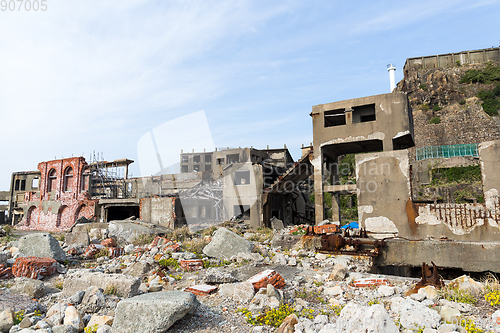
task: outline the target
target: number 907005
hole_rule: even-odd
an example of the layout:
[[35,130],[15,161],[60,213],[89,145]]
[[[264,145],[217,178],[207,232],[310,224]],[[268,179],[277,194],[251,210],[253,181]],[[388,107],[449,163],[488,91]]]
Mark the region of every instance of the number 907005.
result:
[[33,11],[47,11],[47,0],[0,0],[0,7],[1,11]]

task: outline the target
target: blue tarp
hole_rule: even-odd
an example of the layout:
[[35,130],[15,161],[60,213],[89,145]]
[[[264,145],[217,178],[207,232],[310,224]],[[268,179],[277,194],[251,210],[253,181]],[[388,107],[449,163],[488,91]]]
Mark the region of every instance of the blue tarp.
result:
[[348,224],[341,227],[341,229],[359,229],[359,224],[356,222],[352,222]]

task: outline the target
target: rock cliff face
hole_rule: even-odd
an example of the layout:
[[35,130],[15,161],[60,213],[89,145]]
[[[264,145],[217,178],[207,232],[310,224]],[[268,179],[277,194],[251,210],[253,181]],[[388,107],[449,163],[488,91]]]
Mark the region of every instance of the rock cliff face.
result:
[[[405,78],[398,83],[397,90],[407,92],[413,110],[415,139],[416,147],[473,143],[479,143],[485,141],[500,139],[500,120],[496,117],[489,116],[481,107],[482,101],[474,96],[482,89],[491,89],[493,85],[479,84],[461,84],[460,80],[468,69],[482,69],[484,65],[477,65],[458,66],[447,68],[412,70],[405,73]],[[433,117],[440,117],[440,123],[436,124],[429,123]]]

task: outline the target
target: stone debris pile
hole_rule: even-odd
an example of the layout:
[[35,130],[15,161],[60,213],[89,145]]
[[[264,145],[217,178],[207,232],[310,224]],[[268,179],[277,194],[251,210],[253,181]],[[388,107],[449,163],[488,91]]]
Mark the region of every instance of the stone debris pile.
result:
[[144,237],[141,242],[124,243],[113,237],[109,230],[96,228],[84,235],[67,237],[72,241],[57,241],[51,234],[33,237],[43,251],[43,257],[34,256],[26,242],[32,235],[24,236],[22,240],[0,246],[0,276],[2,283],[0,294],[0,332],[54,332],[195,332],[273,332],[286,333],[369,332],[423,332],[427,333],[464,332],[500,332],[500,283],[493,277],[481,282],[465,275],[444,283],[445,287],[426,286],[415,288],[419,279],[369,273],[372,259],[368,257],[324,254],[297,246],[291,248],[274,244],[276,239],[284,244],[290,241],[275,237],[290,235],[290,228],[281,227],[274,232],[267,230],[244,232],[228,225],[203,234],[180,231],[171,234]]

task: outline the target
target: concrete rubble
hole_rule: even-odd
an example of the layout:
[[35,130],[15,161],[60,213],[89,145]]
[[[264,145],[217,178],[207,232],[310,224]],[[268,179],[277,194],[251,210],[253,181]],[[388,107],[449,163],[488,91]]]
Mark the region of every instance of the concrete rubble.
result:
[[[57,241],[67,260],[58,269],[34,279],[25,276],[2,279],[0,303],[0,332],[195,332],[281,332],[294,333],[361,332],[470,332],[471,323],[487,332],[500,331],[500,303],[492,305],[484,298],[494,285],[464,276],[445,282],[445,290],[429,286],[413,290],[419,279],[369,273],[372,261],[370,257],[325,254],[297,247],[293,249],[271,245],[271,239],[278,235],[285,236],[291,232],[291,226],[268,233],[258,241],[245,240],[241,235],[246,231],[227,225],[212,233],[168,234],[137,244],[122,242],[105,232],[93,238],[89,246],[82,236],[82,244],[78,244],[70,237],[71,242]],[[273,309],[284,316],[274,327],[269,322],[256,320],[260,314],[264,315]],[[17,248],[3,244],[0,248],[0,253],[13,252],[20,258],[33,261]],[[84,255],[90,245],[101,245],[100,250],[88,258]],[[112,248],[122,248],[124,253],[114,256],[108,251]],[[475,304],[462,303],[468,299],[464,294],[475,298]],[[184,262],[201,262],[201,267],[180,263]],[[453,292],[461,297],[450,297]]]

